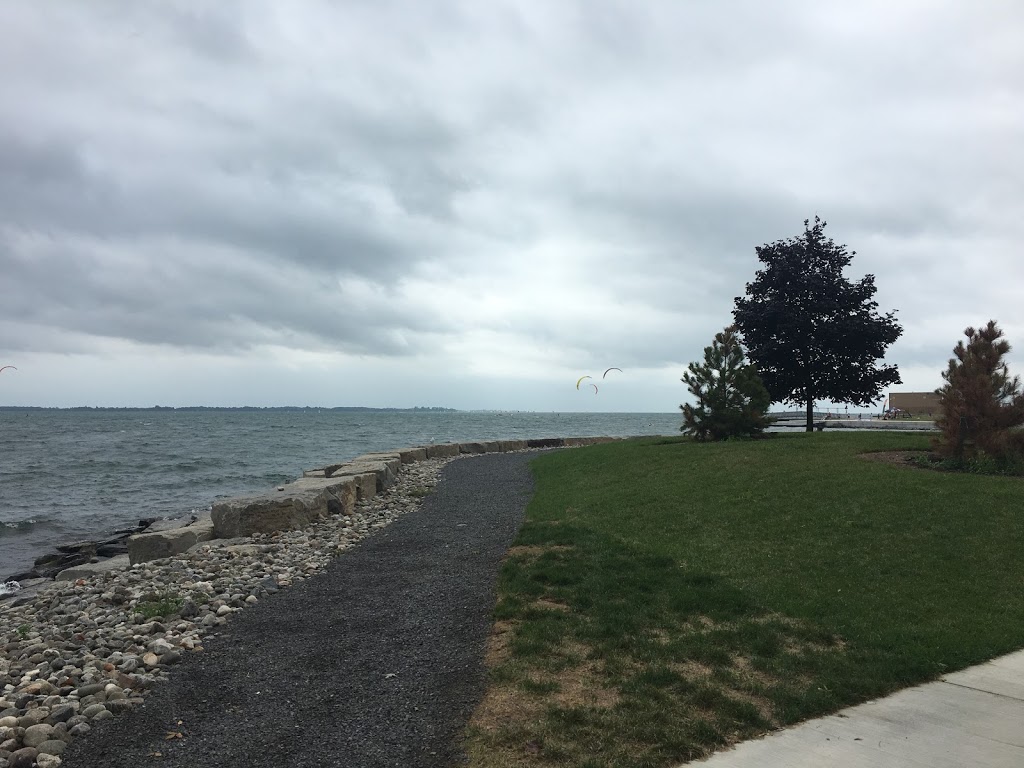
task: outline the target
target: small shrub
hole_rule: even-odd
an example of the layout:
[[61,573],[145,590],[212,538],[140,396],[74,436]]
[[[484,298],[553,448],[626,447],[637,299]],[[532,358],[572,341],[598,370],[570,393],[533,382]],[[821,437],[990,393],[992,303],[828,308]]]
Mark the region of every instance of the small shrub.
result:
[[170,616],[179,612],[185,600],[181,597],[170,593],[161,594],[148,593],[142,599],[135,608],[136,612],[141,614],[147,619]]
[[914,457],[911,461],[921,468],[952,472],[961,472],[973,474],[1024,477],[1024,457],[1018,456],[1010,456],[996,457],[983,453],[976,453],[971,456],[962,458],[950,457],[944,457],[939,454],[927,454]]

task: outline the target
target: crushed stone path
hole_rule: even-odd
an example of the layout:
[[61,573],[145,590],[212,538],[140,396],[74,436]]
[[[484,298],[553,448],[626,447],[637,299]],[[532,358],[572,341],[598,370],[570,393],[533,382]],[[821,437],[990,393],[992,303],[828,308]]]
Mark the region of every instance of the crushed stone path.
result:
[[484,654],[499,564],[520,526],[534,486],[528,463],[534,452],[471,456],[448,464],[419,511],[404,516],[333,561],[321,575],[263,600],[221,628],[202,653],[188,654],[173,670],[169,681],[150,694],[143,706],[98,726],[87,738],[75,740],[64,755],[63,768],[137,768],[148,765],[185,768],[357,766],[363,768],[390,766],[437,768],[459,764],[458,739],[485,686]]

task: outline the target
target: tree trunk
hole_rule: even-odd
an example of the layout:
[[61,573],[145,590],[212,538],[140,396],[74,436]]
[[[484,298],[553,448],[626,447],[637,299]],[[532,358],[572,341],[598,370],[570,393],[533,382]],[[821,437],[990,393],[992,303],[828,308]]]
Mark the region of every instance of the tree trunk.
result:
[[806,425],[805,432],[812,432],[814,428],[813,417],[813,406],[814,400],[812,395],[808,392],[807,396],[806,415]]

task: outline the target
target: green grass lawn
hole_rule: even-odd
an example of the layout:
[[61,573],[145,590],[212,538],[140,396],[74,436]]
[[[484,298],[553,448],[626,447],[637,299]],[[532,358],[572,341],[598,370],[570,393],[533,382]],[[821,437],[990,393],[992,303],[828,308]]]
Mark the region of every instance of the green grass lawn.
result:
[[896,690],[1024,646],[1024,479],[933,472],[860,459],[862,452],[927,449],[928,437],[906,433],[798,433],[760,441],[701,445],[681,439],[649,439],[556,452],[532,462],[538,486],[524,525],[502,569],[489,658],[491,686],[468,731],[467,748],[473,766],[668,766],[706,754],[724,745]]

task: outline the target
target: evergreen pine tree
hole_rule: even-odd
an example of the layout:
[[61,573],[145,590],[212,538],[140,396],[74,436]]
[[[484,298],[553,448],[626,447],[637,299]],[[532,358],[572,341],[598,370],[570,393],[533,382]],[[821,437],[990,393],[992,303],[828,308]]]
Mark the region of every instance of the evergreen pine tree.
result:
[[938,452],[948,457],[962,459],[978,450],[995,458],[1024,455],[1024,434],[1013,428],[1024,424],[1024,398],[1019,377],[1010,377],[1008,367],[1002,358],[1012,349],[995,322],[990,320],[984,329],[969,327],[963,332],[968,342],[959,341],[953,351],[954,355],[942,375],[946,383],[937,392],[943,413],[936,423],[941,432],[935,446]]
[[681,404],[684,422],[680,430],[702,441],[715,441],[737,436],[754,436],[763,432],[770,422],[765,415],[771,401],[768,393],[754,367],[747,361],[734,325],[717,334],[711,346],[705,347],[703,365],[692,361],[682,379],[696,399],[696,405]]

